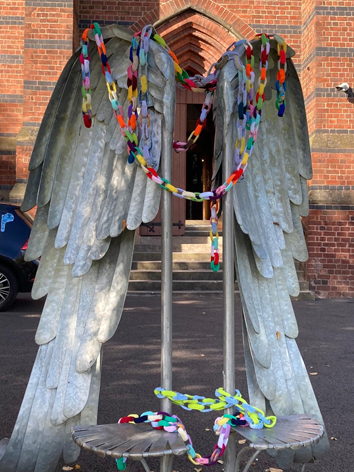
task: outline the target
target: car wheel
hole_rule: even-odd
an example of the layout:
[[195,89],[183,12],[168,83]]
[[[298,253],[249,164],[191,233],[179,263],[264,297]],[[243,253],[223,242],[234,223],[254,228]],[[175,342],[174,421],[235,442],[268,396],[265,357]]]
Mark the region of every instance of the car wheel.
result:
[[14,301],[18,293],[18,283],[15,275],[6,267],[0,264],[0,311],[4,311],[10,307]]

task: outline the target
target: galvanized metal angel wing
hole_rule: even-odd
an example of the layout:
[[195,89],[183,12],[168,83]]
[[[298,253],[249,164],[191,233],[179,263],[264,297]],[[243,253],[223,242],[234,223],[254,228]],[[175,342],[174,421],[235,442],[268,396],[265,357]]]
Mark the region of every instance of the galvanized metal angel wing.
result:
[[[92,105],[93,123],[91,128],[85,128],[81,114],[81,68],[78,51],[68,62],[53,93],[42,123],[29,165],[30,176],[22,208],[27,210],[37,205],[37,212],[26,255],[27,260],[42,257],[32,293],[33,298],[47,297],[36,335],[36,341],[40,347],[14,430],[0,461],[1,472],[49,472],[54,470],[61,453],[67,463],[75,461],[80,451],[71,439],[70,430],[73,425],[96,423],[100,385],[102,345],[114,335],[120,320],[128,286],[134,243],[134,230],[143,222],[150,222],[158,212],[161,189],[145,176],[140,166],[128,163],[127,146],[113,113],[93,36],[90,42]],[[150,118],[152,165],[158,170],[161,156],[171,157],[174,120],[175,86],[173,61],[165,49],[151,40],[147,76],[150,94],[148,103]],[[127,114],[127,71],[132,33],[116,25],[102,29],[113,79],[117,82],[120,103]]]
[[[268,86],[265,91],[266,99],[262,109],[262,117],[258,132],[258,140],[255,145],[242,181],[238,182],[233,189],[233,197],[235,216],[235,253],[237,277],[243,306],[244,346],[250,403],[270,413],[280,416],[305,413],[324,423],[302,358],[296,343],[298,329],[290,296],[297,296],[300,289],[294,260],[307,261],[307,250],[300,216],[308,216],[307,180],[312,178],[311,159],[304,102],[300,83],[291,56],[293,52],[288,48],[287,68],[286,111],[281,119],[275,106],[276,95],[275,86],[278,60],[276,42],[272,39],[268,63]],[[235,60],[230,60],[220,72],[215,100],[216,150],[215,174],[218,181],[223,158],[233,159],[237,134],[236,124],[238,111],[235,101],[238,91],[237,69]],[[328,440],[324,439],[317,445],[297,451],[284,451],[276,455],[279,465],[285,468],[293,461],[306,462],[320,455],[328,446]],[[255,94],[259,75],[260,40],[253,43],[255,59]],[[237,52],[243,57],[245,50],[242,46]]]

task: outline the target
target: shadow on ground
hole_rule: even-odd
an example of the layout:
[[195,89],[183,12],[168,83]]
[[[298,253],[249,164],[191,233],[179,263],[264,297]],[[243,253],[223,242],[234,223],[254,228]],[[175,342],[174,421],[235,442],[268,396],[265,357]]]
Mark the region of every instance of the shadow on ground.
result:
[[[300,329],[298,343],[309,372],[318,373],[311,378],[326,424],[332,448],[322,460],[308,466],[309,472],[349,472],[353,471],[351,453],[354,443],[354,435],[352,427],[354,420],[354,300],[321,300],[310,302],[293,302]],[[99,424],[116,422],[118,418],[127,414],[159,409],[159,402],[153,394],[154,387],[160,386],[160,301],[158,297],[131,297],[127,298],[124,314],[117,333],[104,347],[102,383],[99,414]],[[222,386],[223,353],[222,300],[208,296],[194,299],[188,297],[176,299],[174,303],[173,342],[174,354],[173,361],[174,389],[186,393],[212,396],[217,387]],[[44,301],[31,301],[28,295],[22,295],[8,312],[0,314],[0,438],[11,434],[37,350],[33,339]],[[204,414],[175,409],[194,441],[195,449],[203,455],[210,453],[215,443],[215,437],[212,428],[216,414],[208,413]],[[244,366],[240,316],[242,310],[238,298],[235,302],[236,324],[235,330],[236,348],[236,386],[247,397],[246,379]],[[113,459],[102,459],[84,451],[78,460],[83,472],[110,471],[117,470]],[[254,472],[262,472],[276,464],[264,453],[250,470]],[[180,472],[197,470],[183,455],[174,461],[174,470]],[[130,461],[128,471],[143,470],[140,465]],[[150,461],[152,470],[157,471],[159,466],[157,461]],[[212,469],[220,472],[223,466],[219,464]],[[62,471],[62,464],[58,465],[57,472]],[[292,470],[299,470],[299,466],[294,466]]]

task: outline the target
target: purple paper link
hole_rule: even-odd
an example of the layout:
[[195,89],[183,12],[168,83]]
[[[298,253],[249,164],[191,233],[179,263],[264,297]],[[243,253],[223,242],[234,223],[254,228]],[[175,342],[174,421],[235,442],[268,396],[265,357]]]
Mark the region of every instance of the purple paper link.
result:
[[187,432],[187,436],[189,441],[192,446],[193,446],[193,443],[189,434]]
[[222,193],[219,194],[213,197],[209,197],[209,198],[211,201],[215,201],[222,198],[223,194],[222,196]]
[[253,117],[256,118],[257,116],[257,107],[254,107],[253,113]]
[[136,151],[136,148],[135,143],[130,142],[132,141],[127,141],[128,146],[131,151],[134,152]]
[[250,100],[253,100],[254,94],[254,90],[252,87],[250,90]]
[[128,118],[130,119],[132,115],[133,109],[133,105],[131,104],[128,109]]
[[147,117],[147,105],[146,100],[143,100],[142,103],[142,114],[144,118]]
[[165,412],[161,412],[161,411],[157,413],[159,415],[170,416],[170,414]]
[[144,49],[147,54],[149,47],[149,38],[150,37],[146,36],[144,38]]

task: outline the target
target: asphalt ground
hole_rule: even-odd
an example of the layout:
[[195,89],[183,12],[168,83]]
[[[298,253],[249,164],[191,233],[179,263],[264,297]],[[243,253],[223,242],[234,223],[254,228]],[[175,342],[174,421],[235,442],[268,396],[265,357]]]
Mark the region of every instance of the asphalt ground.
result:
[[[338,300],[296,301],[294,306],[300,329],[298,343],[309,372],[318,374],[310,377],[325,420],[331,448],[322,459],[308,466],[306,470],[316,472],[353,472],[354,421],[354,299],[338,299]],[[159,411],[159,402],[153,394],[154,388],[160,385],[160,299],[156,296],[127,296],[123,319],[115,336],[104,346],[103,369],[98,424],[114,423],[122,416],[148,410]],[[191,296],[174,300],[173,337],[173,388],[184,393],[212,396],[217,387],[222,386],[223,352],[222,300],[211,295],[195,298]],[[21,403],[37,350],[34,337],[44,301],[32,301],[28,295],[21,295],[9,311],[0,314],[0,438],[10,436]],[[216,414],[211,413],[187,412],[176,407],[175,412],[180,416],[193,440],[195,449],[203,455],[209,454],[216,442],[212,427]],[[241,333],[241,301],[235,299],[236,329],[236,386],[247,399],[247,392]],[[78,461],[83,472],[113,471],[117,470],[113,459],[104,459],[83,450]],[[271,467],[277,467],[273,459],[263,452],[250,471],[263,472]],[[199,472],[197,467],[191,464],[185,455],[174,459],[173,470],[179,472],[192,471]],[[141,465],[130,461],[127,469],[132,471],[143,470]],[[154,472],[160,469],[157,460],[148,462]],[[210,469],[222,472],[223,465],[219,464]],[[296,465],[290,470],[299,472],[300,466]],[[59,464],[56,472],[62,471],[63,464]]]

